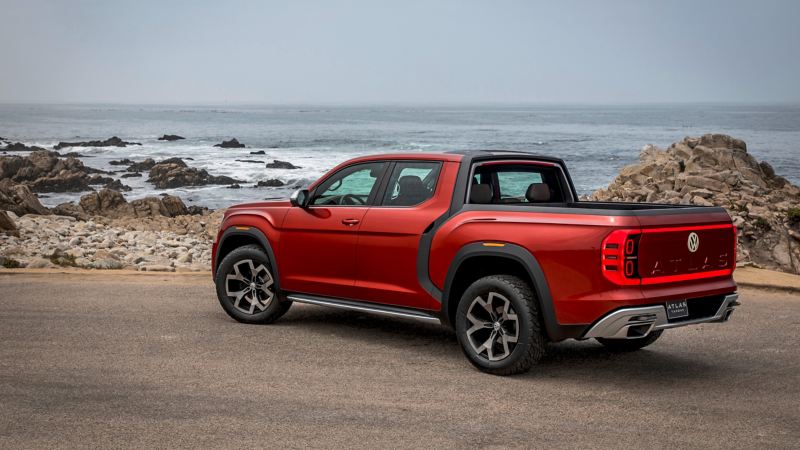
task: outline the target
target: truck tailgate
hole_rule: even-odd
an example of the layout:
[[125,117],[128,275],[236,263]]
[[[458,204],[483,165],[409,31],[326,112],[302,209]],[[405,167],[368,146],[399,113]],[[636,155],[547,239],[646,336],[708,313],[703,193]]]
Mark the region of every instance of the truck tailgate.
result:
[[724,224],[676,226],[643,228],[638,243],[638,271],[643,284],[650,284],[730,275],[734,268],[736,239],[733,224]]

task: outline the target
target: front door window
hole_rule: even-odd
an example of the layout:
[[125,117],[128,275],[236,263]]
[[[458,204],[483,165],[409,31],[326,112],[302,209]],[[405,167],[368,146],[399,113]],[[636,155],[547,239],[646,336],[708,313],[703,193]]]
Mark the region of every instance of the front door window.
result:
[[315,190],[315,194],[310,204],[314,205],[335,206],[360,206],[370,204],[377,188],[376,182],[386,166],[386,162],[377,162],[354,165],[344,168],[326,180]]

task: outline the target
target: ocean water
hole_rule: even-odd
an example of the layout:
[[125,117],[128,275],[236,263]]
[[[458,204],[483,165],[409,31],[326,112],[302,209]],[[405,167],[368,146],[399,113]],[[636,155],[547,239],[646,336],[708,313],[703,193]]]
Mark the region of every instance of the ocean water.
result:
[[[581,106],[256,106],[227,105],[209,106],[153,105],[0,105],[0,137],[48,148],[60,141],[105,139],[114,135],[143,146],[62,149],[82,153],[85,165],[105,170],[121,170],[125,166],[111,166],[108,161],[125,158],[137,161],[150,157],[157,160],[169,157],[194,158],[186,163],[207,170],[214,175],[227,175],[245,181],[241,189],[228,189],[225,185],[156,190],[142,177],[121,180],[134,189],[125,194],[128,200],[164,192],[181,196],[188,204],[219,208],[240,202],[272,198],[287,198],[295,186],[306,185],[337,164],[352,157],[374,153],[443,151],[467,149],[507,149],[556,156],[565,159],[580,194],[587,194],[608,184],[622,167],[637,160],[641,147],[649,143],[664,147],[686,136],[715,132],[729,134],[746,141],[750,152],[759,159],[770,162],[778,174],[800,184],[800,105],[693,105]],[[79,198],[81,194],[43,194],[42,202],[49,206]],[[265,163],[274,159],[288,161],[302,168],[297,170],[265,169]],[[252,188],[253,183],[275,177],[289,184],[284,188]],[[234,137],[248,147],[244,149],[220,149],[212,145]],[[162,134],[178,134],[188,139],[174,142],[157,141]],[[236,162],[237,158],[263,161],[259,163]],[[262,149],[267,155],[249,155]]]

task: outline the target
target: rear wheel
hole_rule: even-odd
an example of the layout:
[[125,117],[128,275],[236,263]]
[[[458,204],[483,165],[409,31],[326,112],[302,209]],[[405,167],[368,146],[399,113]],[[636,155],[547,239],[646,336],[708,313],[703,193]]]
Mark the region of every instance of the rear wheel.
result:
[[530,287],[523,279],[509,275],[492,275],[477,280],[466,290],[461,299],[456,314],[456,328],[457,336],[463,352],[474,366],[485,372],[497,375],[510,375],[524,372],[539,361],[544,354],[545,342],[541,331],[536,300]]
[[653,343],[663,334],[663,330],[658,330],[652,332],[643,338],[629,339],[616,339],[596,338],[596,340],[610,350],[620,352],[629,352],[641,349]]
[[272,270],[268,257],[262,248],[256,245],[247,245],[235,249],[225,256],[217,269],[215,281],[217,294],[219,302],[228,315],[238,321],[245,323],[270,323],[279,318],[286,313],[291,305],[290,301],[280,299],[276,288]]

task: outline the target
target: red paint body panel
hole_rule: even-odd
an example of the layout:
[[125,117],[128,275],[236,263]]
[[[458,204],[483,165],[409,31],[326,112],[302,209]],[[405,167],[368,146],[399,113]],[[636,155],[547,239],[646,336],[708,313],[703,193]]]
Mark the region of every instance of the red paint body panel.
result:
[[212,245],[212,275],[216,274],[219,238],[225,230],[231,227],[251,227],[256,228],[264,234],[270,242],[279,242],[279,230],[287,213],[290,209],[290,205],[288,201],[262,202],[236,205],[227,210],[216,237]]
[[452,196],[452,190],[459,164],[455,162],[445,162],[433,198],[419,205],[412,207],[373,207],[368,211],[359,231],[359,238],[357,254],[357,276],[355,298],[399,306],[403,306],[437,311],[441,306],[420,285],[417,275],[417,259],[419,251],[419,241],[424,231],[435,220],[448,210]]
[[279,269],[281,286],[283,290],[346,298],[354,298],[356,249],[360,224],[348,225],[344,221],[361,221],[369,208],[365,206],[354,206],[320,207],[316,206],[308,209],[290,207],[281,231],[281,238],[277,245],[277,262]]
[[[314,206],[307,208],[293,207],[287,202],[265,202],[242,205],[228,209],[220,233],[232,226],[256,227],[266,236],[274,252],[282,290],[353,299],[391,305],[438,311],[443,305],[421,285],[419,273],[426,274],[434,286],[442,291],[457,252],[469,244],[486,242],[515,244],[531,253],[542,269],[552,298],[557,322],[563,325],[585,325],[618,308],[729,293],[736,289],[732,274],[735,264],[735,232],[726,213],[712,209],[707,214],[685,213],[671,209],[662,214],[655,207],[646,214],[603,213],[601,208],[588,213],[576,202],[572,212],[565,206],[548,211],[536,207],[530,211],[505,209],[450,211],[454,195],[464,197],[464,191],[454,192],[463,156],[454,154],[400,154],[363,157],[346,162],[333,169],[330,174],[351,164],[379,160],[439,160],[443,165],[434,196],[420,205],[409,207],[361,206]],[[603,274],[602,251],[615,256],[613,250],[601,250],[604,241],[614,230],[627,230],[638,238],[637,277],[634,282],[622,284]],[[420,243],[424,233],[439,217],[447,219],[434,231],[428,255],[420,255]],[[700,247],[694,252],[687,251],[687,236],[693,232],[700,237]],[[215,241],[212,265],[216,269],[218,248]],[[428,265],[418,270],[417,263],[426,259]],[[508,156],[505,161],[517,161],[519,157]],[[327,175],[310,187],[318,185]]]
[[639,289],[614,285],[602,276],[600,270],[600,243],[607,234],[616,227],[633,227],[638,225],[635,217],[615,217],[591,215],[514,212],[475,212],[463,212],[452,219],[440,229],[433,241],[431,249],[430,272],[432,281],[441,288],[444,284],[450,262],[461,247],[469,243],[485,241],[513,243],[529,250],[536,258],[545,274],[554,303],[558,322],[563,324],[590,323],[603,313],[620,305],[637,303],[644,300]]

